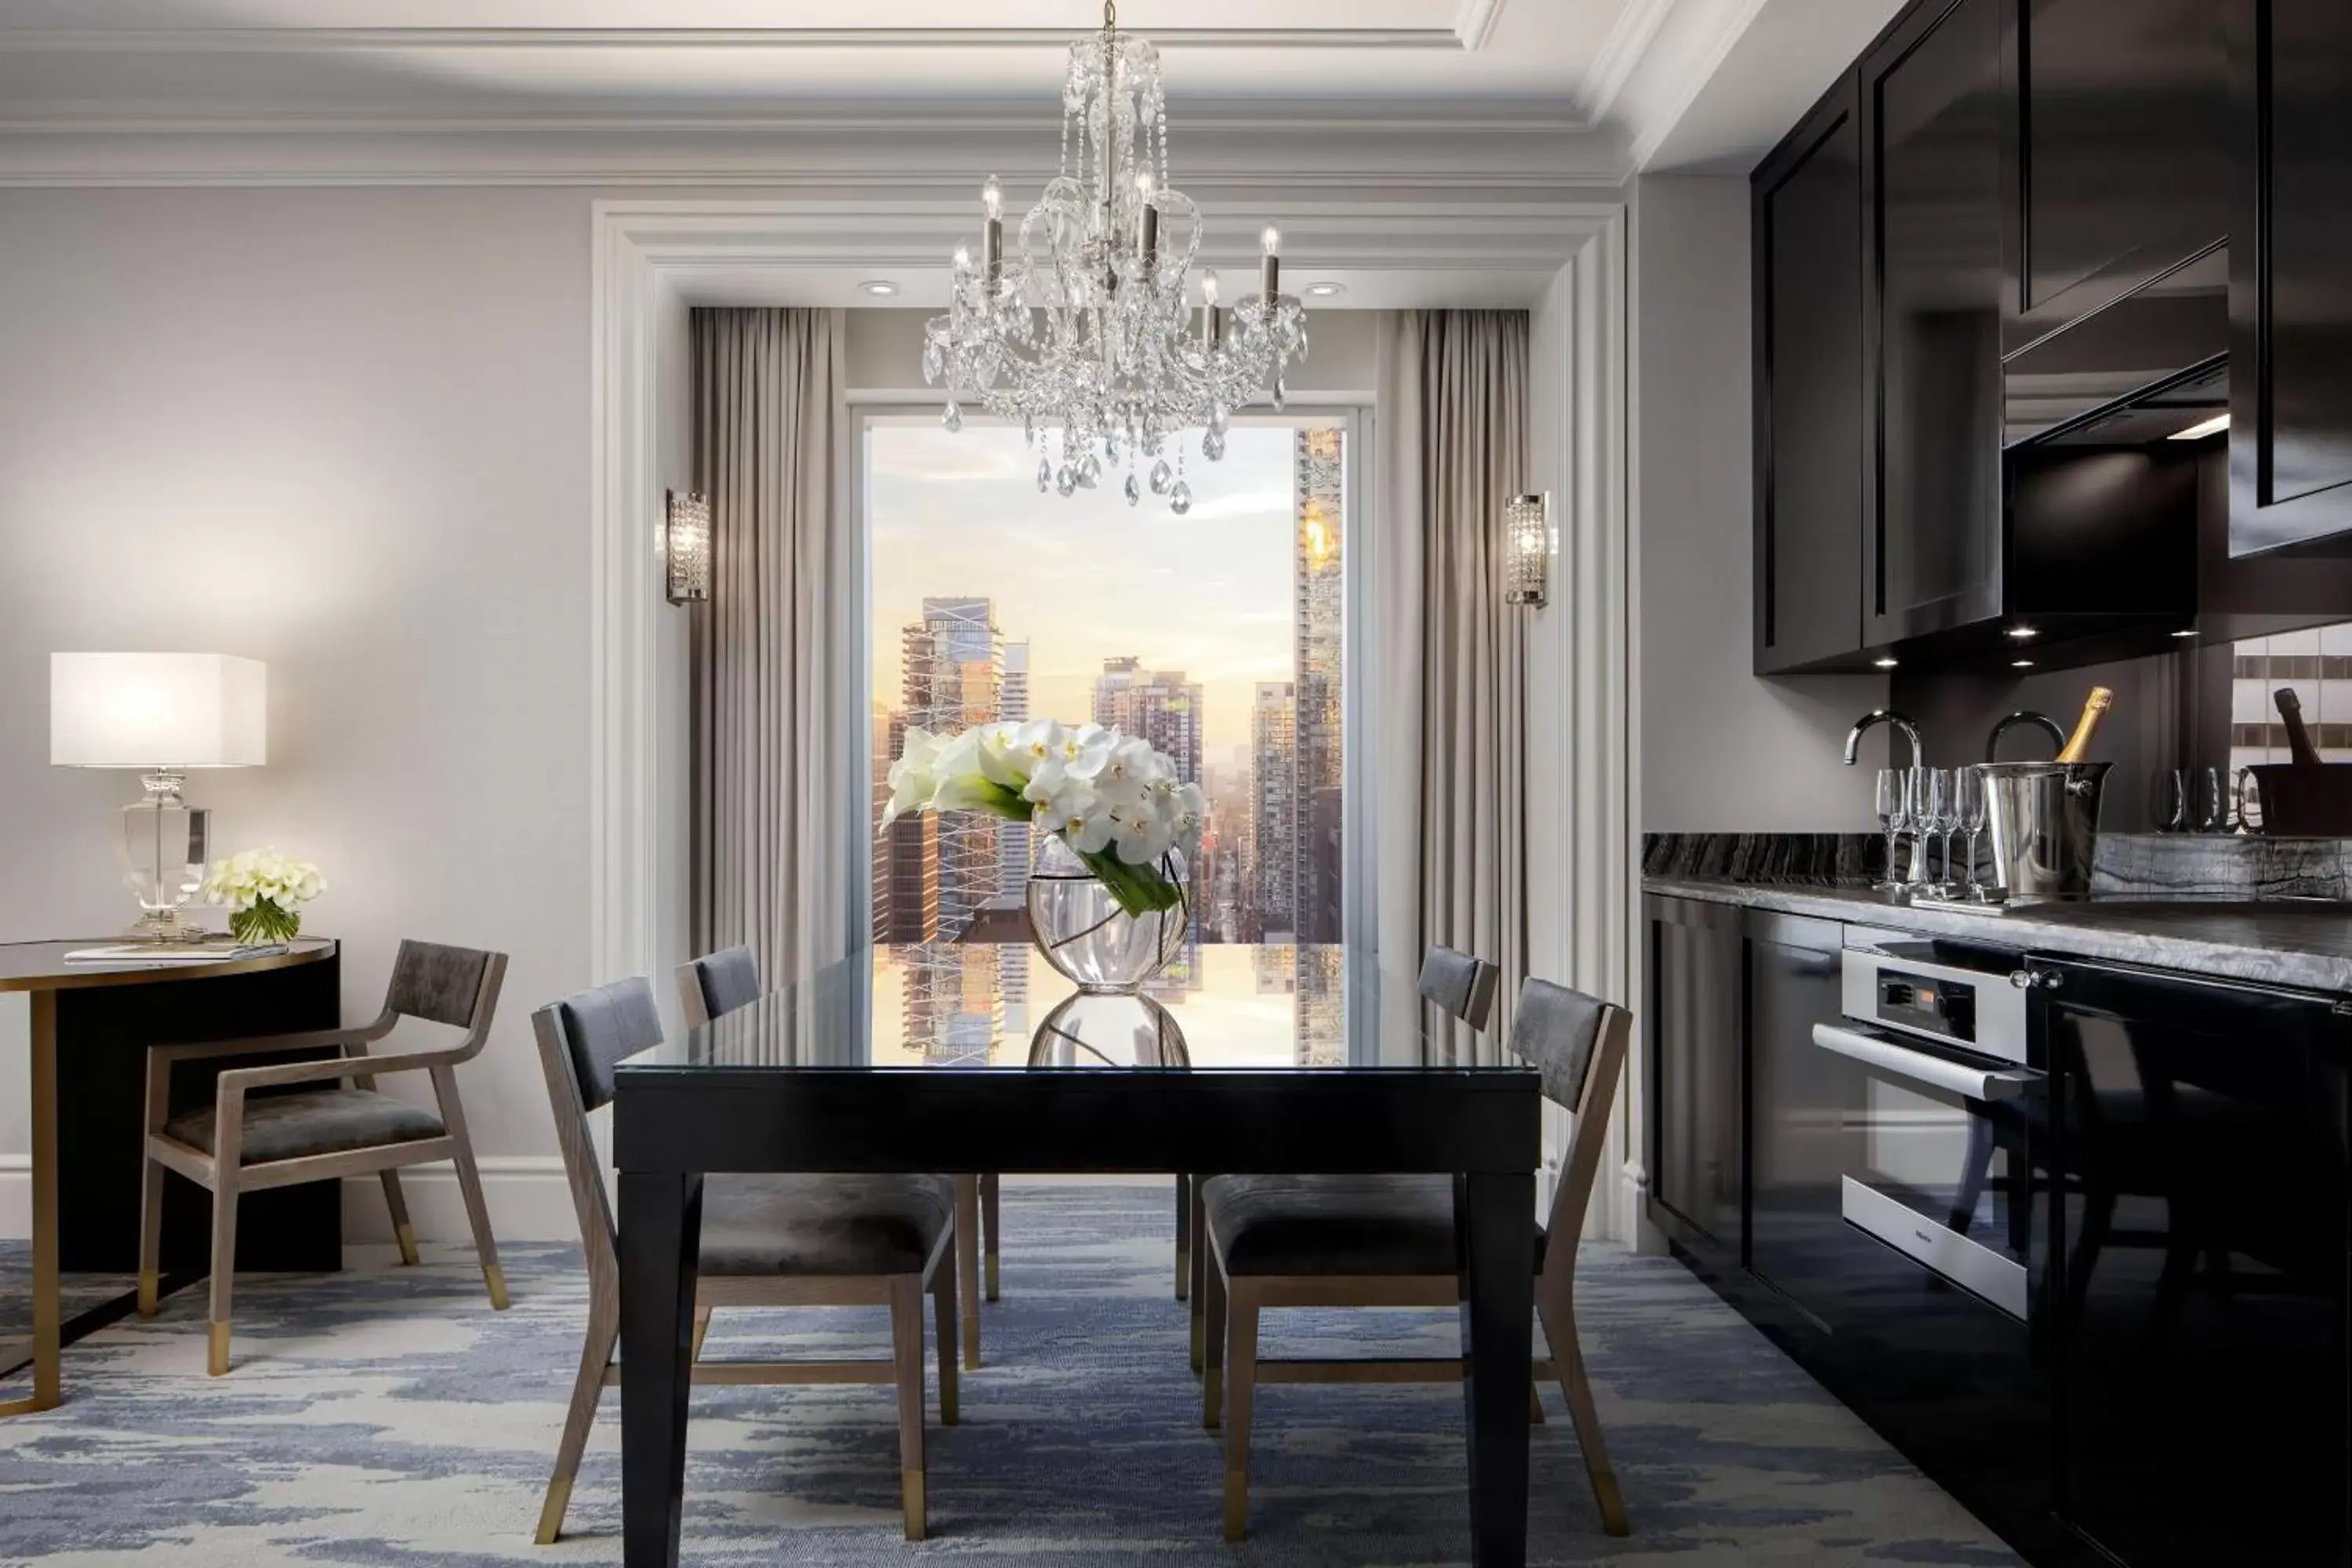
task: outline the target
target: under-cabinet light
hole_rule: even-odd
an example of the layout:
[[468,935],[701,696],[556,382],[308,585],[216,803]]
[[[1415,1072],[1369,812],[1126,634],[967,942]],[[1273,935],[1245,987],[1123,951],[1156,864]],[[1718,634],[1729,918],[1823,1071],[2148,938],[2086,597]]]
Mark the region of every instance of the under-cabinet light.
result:
[[2223,413],[2176,432],[2168,438],[2175,440],[2194,440],[2226,432],[2230,426],[2230,415]]

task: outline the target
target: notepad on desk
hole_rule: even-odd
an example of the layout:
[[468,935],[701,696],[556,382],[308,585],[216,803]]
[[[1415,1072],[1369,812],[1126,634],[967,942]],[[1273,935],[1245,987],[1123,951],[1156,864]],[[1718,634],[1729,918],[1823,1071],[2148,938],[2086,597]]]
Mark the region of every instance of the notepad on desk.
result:
[[230,942],[147,943],[138,942],[69,951],[63,957],[68,963],[141,963],[156,964],[212,963],[283,953],[290,950],[284,944],[249,944]]

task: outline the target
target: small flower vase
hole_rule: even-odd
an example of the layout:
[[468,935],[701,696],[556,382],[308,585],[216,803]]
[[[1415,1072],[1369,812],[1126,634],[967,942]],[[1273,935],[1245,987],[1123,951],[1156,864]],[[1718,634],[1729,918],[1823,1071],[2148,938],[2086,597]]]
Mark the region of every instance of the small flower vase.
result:
[[299,910],[285,907],[263,899],[244,909],[233,910],[229,921],[230,935],[238,942],[254,945],[272,945],[291,942],[299,933],[300,923]]
[[1034,943],[1052,965],[1083,993],[1099,994],[1133,994],[1181,952],[1189,931],[1189,907],[1181,891],[1186,885],[1181,858],[1172,852],[1163,858],[1159,869],[1181,890],[1177,903],[1166,910],[1132,916],[1058,834],[1045,835],[1027,887],[1027,910]]

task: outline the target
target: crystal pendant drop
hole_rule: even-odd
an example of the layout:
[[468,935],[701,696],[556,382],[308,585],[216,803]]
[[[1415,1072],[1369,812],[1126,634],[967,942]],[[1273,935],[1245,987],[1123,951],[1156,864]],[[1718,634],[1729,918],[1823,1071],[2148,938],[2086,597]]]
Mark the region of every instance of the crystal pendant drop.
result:
[[1213,461],[1221,460],[1226,450],[1226,436],[1220,430],[1213,426],[1203,433],[1201,447],[1203,457]]
[[963,424],[963,418],[959,403],[951,399],[947,403],[942,417],[943,427],[950,433],[960,432]]
[[1175,515],[1181,516],[1188,512],[1193,500],[1188,482],[1179,479],[1169,493],[1169,502],[1171,510]]
[[1101,474],[1101,462],[1090,450],[1084,457],[1077,468],[1076,480],[1079,487],[1091,489],[1097,487]]
[[1066,464],[1056,469],[1054,478],[1055,488],[1059,495],[1066,498],[1073,494],[1076,482],[1076,473]]
[[1163,458],[1156,460],[1150,473],[1150,489],[1154,495],[1164,495],[1168,493],[1172,472],[1167,460]]
[[943,355],[938,343],[933,342],[927,346],[923,357],[923,368],[927,384],[936,384],[943,367]]
[[1272,401],[1272,408],[1278,413],[1283,411],[1286,399],[1286,387],[1283,379],[1277,378],[1274,386]]
[[1229,426],[1229,410],[1222,402],[1212,405],[1207,426],[1210,431],[1222,435]]
[[1040,493],[1046,491],[1052,484],[1052,469],[1048,459],[1041,456],[1036,471],[1036,485]]
[[1131,470],[1126,478],[1123,489],[1128,503],[1132,507],[1139,503],[1141,488],[1135,474]]

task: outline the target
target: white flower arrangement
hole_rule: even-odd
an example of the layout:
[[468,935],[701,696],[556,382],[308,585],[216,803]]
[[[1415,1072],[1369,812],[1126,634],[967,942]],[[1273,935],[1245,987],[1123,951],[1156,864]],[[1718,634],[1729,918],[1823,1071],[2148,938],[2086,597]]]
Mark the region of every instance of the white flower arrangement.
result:
[[1205,799],[1198,784],[1179,781],[1173,761],[1141,740],[1095,723],[1069,728],[1054,720],[982,724],[950,736],[911,727],[888,776],[892,795],[880,824],[885,830],[902,815],[917,812],[983,811],[1058,835],[1108,889],[1125,911],[1133,916],[1175,908],[1183,895],[1161,864],[1171,849],[1196,854],[1205,815]]
[[239,942],[284,942],[299,932],[300,919],[297,906],[320,895],[328,885],[315,864],[284,855],[274,847],[241,852],[226,860],[215,862],[201,889],[208,903],[230,907],[230,932]]

